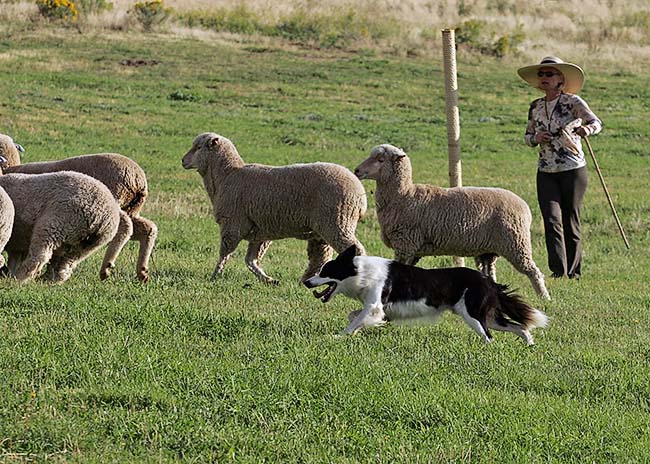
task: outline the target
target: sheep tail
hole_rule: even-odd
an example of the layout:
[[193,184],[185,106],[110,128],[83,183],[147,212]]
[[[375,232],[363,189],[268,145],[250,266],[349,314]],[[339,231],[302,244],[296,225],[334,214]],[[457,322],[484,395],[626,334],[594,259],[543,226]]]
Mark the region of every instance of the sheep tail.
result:
[[124,206],[123,209],[127,214],[132,215],[138,212],[142,207],[146,198],[146,193],[140,190],[133,193],[132,197],[129,203]]
[[497,294],[499,303],[499,307],[498,311],[511,320],[521,325],[527,329],[531,329],[537,327],[545,327],[548,323],[548,317],[542,312],[532,307],[506,285],[494,283],[498,287]]

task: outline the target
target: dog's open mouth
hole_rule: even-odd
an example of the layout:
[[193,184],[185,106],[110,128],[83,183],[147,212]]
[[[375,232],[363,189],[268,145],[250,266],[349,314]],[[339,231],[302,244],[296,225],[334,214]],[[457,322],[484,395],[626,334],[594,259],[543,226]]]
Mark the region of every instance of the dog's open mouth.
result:
[[321,291],[314,290],[313,293],[314,297],[321,300],[324,303],[328,302],[331,298],[337,286],[337,282],[326,282],[327,287]]

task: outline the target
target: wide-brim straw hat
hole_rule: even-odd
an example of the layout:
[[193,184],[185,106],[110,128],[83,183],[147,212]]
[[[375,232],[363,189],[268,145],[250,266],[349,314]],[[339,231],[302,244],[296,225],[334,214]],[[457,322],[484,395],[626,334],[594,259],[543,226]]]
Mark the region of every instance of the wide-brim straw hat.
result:
[[539,88],[540,78],[537,74],[541,68],[549,67],[554,68],[563,74],[564,78],[564,86],[563,91],[574,94],[576,94],[582,89],[585,78],[583,70],[578,66],[574,64],[565,62],[559,58],[554,56],[547,56],[542,59],[540,63],[536,65],[526,66],[517,70],[519,76],[535,88]]

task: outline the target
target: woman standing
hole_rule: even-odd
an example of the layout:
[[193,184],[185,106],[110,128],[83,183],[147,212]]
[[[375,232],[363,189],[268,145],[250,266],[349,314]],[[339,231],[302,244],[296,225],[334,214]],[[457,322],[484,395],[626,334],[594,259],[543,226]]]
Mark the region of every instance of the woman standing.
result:
[[535,100],[530,105],[525,136],[525,143],[532,147],[539,146],[539,157],[537,177],[537,196],[544,223],[548,262],[553,277],[579,278],[581,274],[582,249],[580,227],[580,212],[583,198],[588,182],[585,159],[580,138],[599,133],[602,127],[601,122],[582,98],[577,95],[584,83],[584,73],[580,67],[571,63],[566,63],[557,57],[549,56],[542,59],[540,64],[519,68],[518,73],[526,82],[544,92],[545,96]]

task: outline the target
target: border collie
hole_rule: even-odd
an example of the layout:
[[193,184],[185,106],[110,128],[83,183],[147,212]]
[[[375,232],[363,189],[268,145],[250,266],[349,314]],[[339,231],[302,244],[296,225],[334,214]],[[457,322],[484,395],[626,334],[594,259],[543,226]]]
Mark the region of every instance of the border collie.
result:
[[544,313],[530,306],[504,285],[498,284],[478,271],[462,267],[453,268],[425,269],[378,257],[358,256],[355,246],[351,246],[336,258],[324,264],[319,273],[303,282],[309,289],[327,285],[323,291],[313,291],[315,297],[326,303],[339,293],[363,301],[364,309],[350,312],[348,325],[342,333],[350,336],[365,327],[380,326],[387,322],[405,323],[412,322],[434,322],[445,309],[458,315],[488,343],[492,341],[491,329],[515,333],[529,345],[535,344],[529,330],[536,327],[545,327],[548,320]]

